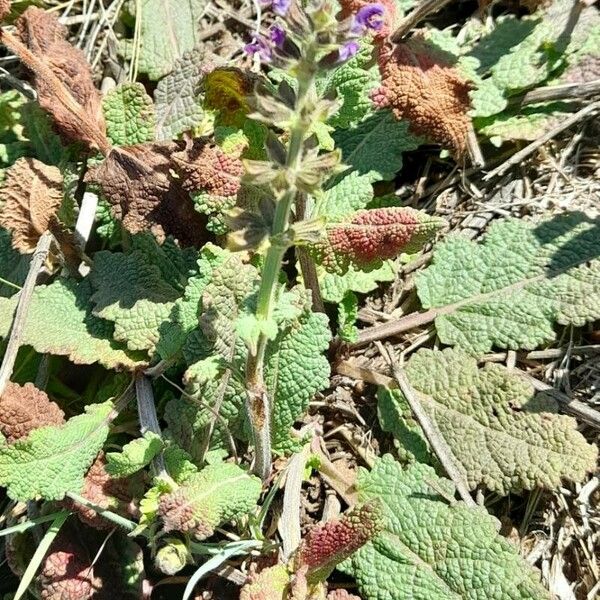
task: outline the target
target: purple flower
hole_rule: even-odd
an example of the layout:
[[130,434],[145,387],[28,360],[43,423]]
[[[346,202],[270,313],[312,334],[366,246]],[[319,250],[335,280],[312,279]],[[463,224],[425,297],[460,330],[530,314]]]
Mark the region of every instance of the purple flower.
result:
[[286,34],[284,29],[278,24],[273,24],[269,30],[269,38],[272,43],[278,48],[282,48],[285,41]]
[[286,15],[290,7],[292,0],[272,0],[272,6],[273,12],[277,15],[282,16],[282,17]]
[[258,54],[262,62],[270,62],[272,55],[272,49],[267,40],[264,36],[254,35],[252,42],[245,45],[244,50],[247,54],[252,55]]
[[339,57],[338,62],[344,62],[356,55],[360,47],[358,41],[348,41],[341,46],[338,51]]
[[363,32],[368,29],[375,31],[380,31],[384,23],[383,17],[385,10],[381,4],[367,4],[360,9],[355,16],[351,30],[353,33],[358,34]]

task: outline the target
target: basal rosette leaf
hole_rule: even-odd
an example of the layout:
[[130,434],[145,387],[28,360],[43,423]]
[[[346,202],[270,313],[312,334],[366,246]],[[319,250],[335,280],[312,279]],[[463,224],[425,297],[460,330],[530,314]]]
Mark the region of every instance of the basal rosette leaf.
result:
[[196,540],[203,540],[212,535],[216,527],[230,520],[244,515],[253,509],[258,501],[263,486],[259,479],[249,474],[237,465],[228,463],[207,466],[188,478],[184,484],[171,493],[160,496],[158,514],[162,520],[164,531],[180,531],[192,534]]
[[[48,285],[37,286],[33,294],[22,336],[22,344],[32,346],[37,352],[66,356],[76,364],[93,364],[97,362],[110,369],[121,369],[132,370],[148,364],[141,355],[129,352],[113,340],[113,324],[92,315],[90,301],[92,290],[88,280],[77,282],[71,279],[60,279]],[[15,295],[9,299],[0,298],[0,337],[6,337],[10,330],[18,299]]]
[[158,455],[163,448],[163,441],[159,435],[149,431],[146,431],[141,438],[134,439],[123,446],[121,452],[106,452],[106,472],[113,477],[127,477],[142,469],[150,463],[154,457]]
[[[551,396],[535,392],[528,382],[499,365],[489,364],[479,370],[475,359],[456,349],[438,351],[423,349],[413,355],[405,370],[411,384],[419,394],[421,404],[436,424],[462,468],[471,490],[481,485],[500,494],[540,488],[557,489],[564,480],[580,481],[595,467],[598,451],[578,432],[575,418],[559,414],[559,407]],[[402,395],[395,391],[379,395],[379,408],[387,417],[387,427],[400,435],[399,440],[412,441],[412,446],[421,458],[424,444],[418,429],[411,425],[410,413],[402,409]]]
[[24,440],[18,440],[12,444],[0,447],[0,485],[6,487],[8,495],[15,500],[25,501],[39,497],[49,500],[61,500],[68,491],[80,492],[84,484],[85,474],[101,449],[107,437],[109,429],[109,420],[113,407],[111,401],[100,404],[87,405],[85,413],[71,418],[63,425],[42,427],[31,432]]
[[376,461],[372,471],[360,470],[358,482],[359,497],[363,502],[378,498],[384,507],[383,531],[342,564],[342,569],[355,576],[362,599],[368,600],[468,600],[549,600],[549,595],[539,582],[539,576],[518,554],[511,544],[498,534],[499,523],[481,507],[469,508],[460,501],[450,505],[438,494],[439,489],[453,495],[453,483],[437,476],[433,468],[418,463],[405,469],[388,454]]
[[351,263],[360,268],[381,267],[382,261],[395,258],[402,252],[412,253],[418,250],[435,235],[445,221],[410,208],[391,207],[377,209],[356,211],[348,220],[336,223],[328,223],[326,227],[326,241],[311,245],[309,249],[317,263],[322,264],[328,271],[343,274]]
[[436,310],[435,325],[442,343],[458,346],[473,354],[483,354],[495,346],[512,349],[531,349],[556,338],[554,324],[581,326],[600,317],[600,222],[579,213],[568,213],[537,223],[513,219],[502,220],[492,225],[481,244],[457,235],[449,237],[434,250],[432,265],[416,276],[417,290],[423,306]]

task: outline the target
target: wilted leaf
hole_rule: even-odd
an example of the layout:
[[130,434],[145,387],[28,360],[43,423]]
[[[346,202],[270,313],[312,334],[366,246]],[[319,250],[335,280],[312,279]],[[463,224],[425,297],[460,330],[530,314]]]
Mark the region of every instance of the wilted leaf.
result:
[[468,113],[470,109],[469,91],[472,86],[462,75],[456,67],[454,58],[418,37],[413,37],[408,41],[396,45],[391,53],[387,52],[380,53],[379,62],[382,82],[373,99],[380,108],[387,107],[392,109],[397,119],[406,119],[409,123],[411,132],[439,144],[460,156],[465,153],[469,119]]
[[459,502],[450,505],[437,491],[442,490],[452,497],[454,488],[450,481],[438,477],[433,468],[417,463],[404,470],[389,454],[377,460],[371,473],[361,468],[358,480],[359,497],[362,502],[378,498],[384,506],[384,530],[342,565],[342,569],[355,576],[362,597],[366,600],[404,600],[408,598],[430,600],[547,600],[549,595],[539,582],[539,576],[518,554],[511,544],[498,534],[499,523],[482,507],[470,508]]
[[5,45],[19,56],[26,66],[32,71],[39,104],[52,115],[58,130],[69,140],[81,141],[92,148],[96,148],[106,154],[109,148],[101,106],[100,96],[93,83],[90,68],[82,52],[66,41],[66,28],[58,22],[58,16],[31,5],[16,22],[20,40],[3,30],[0,39]]
[[12,232],[12,241],[13,247],[22,253],[30,253],[35,249],[38,239],[45,231],[58,228],[58,224],[56,214],[61,204],[63,196],[63,178],[58,168],[46,165],[33,158],[21,158],[11,167],[7,171],[7,181],[0,189],[0,225]]
[[417,291],[424,307],[438,309],[435,322],[438,335],[443,343],[459,346],[474,354],[489,352],[493,346],[514,349],[531,349],[556,338],[554,324],[581,326],[600,317],[600,261],[596,260],[600,254],[600,223],[580,213],[569,213],[536,224],[509,218],[492,224],[481,245],[456,234],[435,248],[432,265],[417,275]]
[[[595,467],[598,452],[578,431],[575,419],[558,413],[558,404],[551,396],[541,393],[536,395],[531,385],[502,366],[490,364],[478,370],[476,360],[460,350],[448,349],[441,351],[423,349],[413,355],[405,369],[412,386],[418,391],[422,406],[434,420],[465,473],[468,484],[472,490],[480,484],[500,494],[516,493],[541,487],[557,490],[563,480],[580,481]],[[397,392],[380,397],[380,404],[395,404]]]

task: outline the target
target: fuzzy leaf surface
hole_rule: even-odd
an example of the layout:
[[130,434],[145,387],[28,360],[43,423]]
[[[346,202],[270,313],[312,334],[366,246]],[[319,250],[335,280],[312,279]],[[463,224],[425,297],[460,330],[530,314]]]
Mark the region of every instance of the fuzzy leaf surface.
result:
[[435,491],[440,489],[452,495],[453,487],[450,481],[438,477],[433,468],[422,464],[414,464],[405,470],[389,454],[377,460],[371,472],[361,469],[358,480],[359,496],[362,502],[377,498],[383,503],[385,513],[384,530],[343,564],[343,569],[355,576],[362,597],[366,600],[491,600],[548,600],[549,596],[539,583],[537,574],[517,553],[510,543],[498,535],[499,523],[482,508],[469,508],[460,502],[450,505]]
[[259,479],[249,474],[238,466],[229,462],[207,466],[199,472],[191,475],[176,491],[162,496],[159,501],[158,514],[162,518],[165,531],[180,531],[190,533],[198,540],[202,540],[212,535],[216,527],[230,520],[246,514],[256,506],[263,486]]
[[113,145],[123,146],[152,141],[154,137],[154,108],[152,100],[146,93],[142,83],[124,83],[108,93],[103,100],[103,110],[105,118],[108,137]]
[[112,477],[127,477],[140,470],[150,463],[154,457],[158,455],[164,446],[160,436],[152,432],[148,431],[143,436],[132,441],[124,445],[121,452],[110,452],[106,453],[106,470]]
[[402,153],[408,151],[416,149],[420,144],[420,140],[408,132],[408,122],[397,121],[390,110],[381,110],[375,112],[357,125],[349,128],[336,131],[333,136],[337,146],[342,152],[343,162],[352,167],[362,175],[368,175],[372,182],[383,180],[391,180],[402,167]]
[[[92,293],[91,286],[87,280],[78,283],[70,279],[60,279],[48,285],[37,286],[34,291],[23,333],[22,343],[33,347],[37,352],[66,356],[76,364],[93,364],[97,362],[110,369],[132,369],[143,366],[144,362],[140,357],[128,352],[113,340],[113,327],[111,323],[95,317],[91,312],[90,298]],[[0,337],[7,337],[18,300],[14,295],[11,299],[0,298]]]
[[202,17],[206,4],[205,0],[144,0],[141,4],[141,14],[135,17],[141,19],[141,45],[139,57],[139,70],[148,74],[149,79],[156,80],[168,74],[173,68],[177,59],[181,58],[185,52],[192,50],[196,44],[199,34],[198,21]]
[[558,402],[546,394],[536,394],[530,384],[500,365],[490,364],[478,370],[476,360],[457,348],[438,351],[423,349],[412,356],[406,368],[406,373],[413,387],[419,392],[422,405],[433,419],[464,470],[470,488],[474,489],[481,484],[502,495],[538,488],[557,489],[563,480],[581,481],[589,471],[593,470],[597,457],[597,449],[578,432],[575,418],[559,414]]
[[581,213],[569,213],[535,224],[513,219],[500,220],[490,227],[483,243],[477,243],[458,236],[450,237],[435,249],[432,265],[417,276],[417,291],[424,307],[438,309],[435,321],[438,334],[444,344],[459,346],[473,354],[483,354],[495,346],[512,349],[532,349],[555,338],[554,324],[581,326],[600,317],[600,230],[600,221],[590,219]]
[[12,499],[24,501],[40,496],[47,500],[61,500],[68,491],[79,492],[83,486],[85,474],[105,442],[109,429],[109,416],[113,408],[111,401],[100,404],[88,405],[85,413],[69,419],[64,425],[43,427],[30,433],[27,438],[0,448],[0,485],[6,487],[8,494]]

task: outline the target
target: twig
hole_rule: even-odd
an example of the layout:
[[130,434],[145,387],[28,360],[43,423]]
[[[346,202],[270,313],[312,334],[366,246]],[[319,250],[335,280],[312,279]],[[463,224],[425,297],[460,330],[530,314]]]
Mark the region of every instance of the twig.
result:
[[[600,430],[600,413],[585,403],[571,398],[565,394],[515,368],[514,373],[523,377],[538,391],[550,393],[557,401],[563,411]],[[397,384],[394,379],[386,375],[375,370],[353,364],[348,361],[342,361],[337,366],[336,370],[338,374],[364,381],[371,384],[378,385],[389,388],[398,388]]]
[[487,181],[495,177],[500,176],[512,167],[520,163],[532,154],[540,147],[560,133],[582,120],[596,113],[600,108],[600,100],[586,106],[563,121],[539,138],[531,143],[520,151],[511,156],[510,158],[499,166],[488,173],[483,179]]
[[[152,387],[149,378],[143,374],[138,374],[136,378],[136,390],[137,404],[141,433],[144,434],[148,431],[156,434],[162,437],[162,433],[160,427],[157,416]],[[153,459],[153,468],[157,476],[167,478],[168,476],[162,452]]]
[[38,275],[45,261],[49,251],[52,239],[52,234],[47,230],[39,239],[32,257],[26,279],[20,294],[18,303],[13,320],[9,339],[0,371],[0,397],[1,397],[12,374],[18,351],[20,346],[30,304]]
[[96,194],[89,192],[84,192],[75,228],[75,239],[82,252],[84,250],[92,229],[95,218],[98,202],[98,197]]
[[414,312],[404,316],[399,319],[364,329],[359,332],[358,339],[354,346],[358,347],[378,340],[393,336],[398,334],[432,322],[440,314],[438,309],[432,309],[422,312]]
[[355,480],[350,481],[329,459],[321,448],[319,439],[315,437],[311,445],[312,453],[317,455],[318,459],[318,470],[321,476],[326,483],[339,494],[350,507],[354,506],[358,500],[358,496],[355,483]]
[[399,43],[411,29],[421,21],[431,14],[439,11],[451,1],[449,0],[423,0],[420,5],[403,18],[396,29],[390,37],[392,42]]
[[483,168],[485,165],[485,160],[482,153],[478,142],[476,133],[473,126],[472,122],[469,122],[467,132],[467,149],[472,163],[474,167],[479,168]]
[[509,100],[509,105],[516,105],[521,106],[538,103],[559,100],[583,99],[596,94],[600,94],[600,78],[592,81],[577,83],[569,83],[552,86],[541,87],[530,91],[521,96],[516,96]]
[[476,508],[476,504],[470,494],[467,483],[458,466],[458,462],[432,419],[423,408],[416,392],[409,382],[405,372],[397,364],[390,347],[384,348],[380,342],[378,347],[382,355],[388,362],[399,388],[402,392],[408,403],[426,438],[446,472],[454,484],[458,493],[467,506]]

